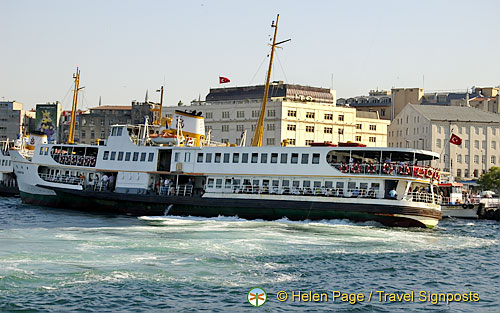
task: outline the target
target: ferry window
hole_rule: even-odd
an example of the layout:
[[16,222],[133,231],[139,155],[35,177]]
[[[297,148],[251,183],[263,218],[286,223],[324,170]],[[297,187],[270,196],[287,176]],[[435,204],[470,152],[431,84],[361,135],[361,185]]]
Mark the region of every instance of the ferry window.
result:
[[216,179],[216,188],[218,189],[222,188],[222,179]]
[[239,153],[234,153],[233,156],[233,163],[239,163]]
[[282,153],[281,155],[281,159],[280,163],[287,163],[287,155],[286,153]]
[[321,186],[321,182],[319,181],[314,181],[313,186],[315,188],[320,188]]
[[116,134],[117,128],[113,128],[112,131],[111,136],[116,136]]
[[146,160],[146,153],[144,152],[141,153],[140,161],[143,162]]
[[92,181],[93,179],[94,173],[89,173],[89,180]]
[[213,178],[209,178],[207,182],[207,188],[213,188],[214,184],[214,180]]
[[122,134],[122,128],[121,127],[117,129],[117,136],[121,136]]
[[215,153],[215,158],[214,162],[216,163],[220,163],[221,161],[221,153]]
[[231,178],[228,179],[227,177],[225,180],[225,185],[224,185],[226,189],[230,189],[231,188],[231,184],[232,182]]
[[344,182],[337,182],[336,184],[336,188],[340,189],[344,189]]
[[274,187],[278,187],[279,185],[279,180],[272,180],[272,186]]
[[360,183],[360,189],[365,190],[369,189],[368,188],[368,183]]
[[308,164],[309,154],[302,154],[301,164]]
[[262,153],[261,156],[261,163],[267,163],[267,153]]
[[283,180],[282,183],[282,187],[288,187],[289,185],[289,180]]
[[257,163],[258,161],[258,153],[252,153],[251,163]]
[[211,163],[212,161],[212,155],[211,153],[207,153],[206,155],[205,162],[207,163]]
[[378,183],[372,183],[371,186],[372,189],[378,191],[380,188],[380,184]]
[[48,147],[45,147],[45,153],[43,154],[48,155]]
[[291,163],[293,164],[297,164],[298,162],[298,153],[292,153],[291,159]]
[[333,188],[333,182],[331,181],[325,181],[325,187],[328,188]]
[[319,164],[320,154],[313,154],[312,160],[312,164]]
[[300,182],[298,181],[293,181],[292,184],[293,187],[298,188],[299,188],[300,184]]
[[348,190],[352,190],[356,189],[356,182],[348,182]]
[[254,187],[255,186],[259,186],[259,180],[258,179],[254,179],[252,183]]
[[174,157],[174,162],[179,162],[179,158],[180,154],[179,152],[175,152]]
[[123,152],[119,152],[118,155],[118,161],[122,161],[123,159],[124,152],[123,154]]
[[198,153],[197,156],[197,162],[199,163],[203,163],[203,153]]
[[138,161],[139,153],[138,152],[134,152],[133,155],[133,161]]
[[39,154],[40,155],[44,154],[43,153],[43,147],[40,147]]
[[223,163],[229,163],[230,159],[230,153],[224,153]]
[[232,181],[232,185],[235,186],[240,186],[240,179],[233,179]]
[[277,153],[272,153],[271,156],[271,163],[277,163],[278,155]]
[[243,153],[242,156],[242,163],[248,163],[248,153]]
[[114,151],[111,152],[110,160],[115,160],[116,156],[116,152]]
[[149,153],[148,160],[148,162],[152,162],[154,158],[154,153]]
[[309,188],[311,186],[311,182],[309,181],[303,181],[303,187],[305,188]]
[[190,163],[188,162],[190,162],[190,158],[191,154],[192,153],[186,152],[184,154],[184,162]]

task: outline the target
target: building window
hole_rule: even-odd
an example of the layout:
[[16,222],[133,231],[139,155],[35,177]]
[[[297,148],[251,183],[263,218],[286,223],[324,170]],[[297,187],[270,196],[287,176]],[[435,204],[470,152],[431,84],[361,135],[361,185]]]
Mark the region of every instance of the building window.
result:
[[343,135],[344,133],[344,129],[343,128],[339,128],[338,130],[338,134]]
[[313,112],[306,112],[306,118],[315,118],[315,113]]
[[207,112],[206,115],[207,120],[208,119],[212,119],[213,117],[213,112]]
[[372,124],[369,126],[369,130],[372,131],[376,131],[376,125]]
[[491,163],[494,164],[496,163],[496,156],[491,156]]
[[222,111],[222,118],[229,118],[230,116],[228,111],[224,111],[223,113]]
[[362,124],[361,123],[357,123],[356,125],[356,129],[359,130],[363,129],[362,128]]
[[229,125],[222,125],[222,132],[229,132]]
[[252,113],[252,117],[254,118],[259,117],[260,111],[258,110],[253,110]]
[[437,148],[441,148],[441,139],[437,139],[436,142],[436,146]]
[[461,169],[457,169],[457,177],[461,177]]
[[474,155],[474,162],[475,164],[479,164],[479,156],[478,155]]
[[386,115],[386,110],[385,109],[381,109],[381,114],[379,115],[384,116]]
[[93,131],[91,131],[91,136],[90,134],[91,139],[95,139],[95,132]]
[[105,121],[103,120],[100,121],[101,126],[104,126],[105,125]]
[[289,144],[292,145],[296,145],[296,139],[288,139]]
[[465,140],[465,148],[468,149],[469,149],[470,145],[470,144],[469,140]]
[[251,127],[251,131],[255,131],[256,129],[256,124],[252,124]]
[[376,137],[369,137],[369,142],[375,143],[376,141]]
[[338,115],[338,121],[344,121],[344,115],[342,114],[340,115]]
[[208,125],[206,126],[205,127],[205,131],[207,132],[211,130],[212,130],[212,126]]
[[328,114],[324,114],[324,119],[327,120],[333,120],[333,114],[327,113]]
[[267,130],[270,131],[274,131],[275,129],[275,125],[274,123],[271,123],[267,124]]
[[[496,149],[496,141],[491,141],[491,149]],[[83,132],[82,133],[83,135]]]
[[312,144],[313,140],[305,140],[305,144],[306,146],[310,146]]
[[84,138],[86,137],[86,133],[85,130],[82,130],[81,133],[81,137]]
[[245,116],[244,111],[237,111],[237,118],[244,118]]
[[290,131],[296,131],[296,125],[292,124],[287,124],[287,130]]
[[332,134],[333,132],[333,128],[331,127],[325,127],[324,129],[324,133],[328,134]]
[[306,126],[306,132],[314,132],[314,126]]
[[360,142],[361,140],[361,136],[355,136],[355,141],[356,141]]
[[275,114],[275,110],[268,110],[267,113],[268,117],[275,117],[276,113]]
[[222,138],[221,141],[221,143],[229,143],[229,139],[227,138]]
[[239,131],[244,131],[244,125],[236,125],[236,130]]
[[457,157],[457,163],[462,163],[462,155],[458,154]]
[[479,142],[480,141],[476,140],[474,142],[474,148],[479,149]]
[[266,140],[266,144],[269,145],[274,145],[275,143],[275,138],[267,138]]
[[103,131],[101,131],[101,136],[100,137],[101,139],[105,139],[105,132]]
[[483,140],[482,143],[482,148],[485,149],[486,149],[487,145],[485,140]]
[[288,117],[295,117],[297,116],[296,112],[297,114],[296,110],[288,110]]

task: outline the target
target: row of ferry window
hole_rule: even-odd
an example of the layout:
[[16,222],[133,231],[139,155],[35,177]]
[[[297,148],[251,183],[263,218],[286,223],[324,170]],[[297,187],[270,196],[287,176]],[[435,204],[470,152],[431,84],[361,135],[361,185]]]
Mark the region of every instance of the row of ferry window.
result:
[[[211,188],[222,189],[223,187],[227,189],[242,186],[257,186],[283,188],[287,187],[304,188],[331,188],[344,189],[345,183],[344,181],[317,181],[286,179],[280,180],[258,179],[254,179],[224,178],[226,179],[218,178],[208,178],[207,183],[207,188]],[[369,188],[376,191],[380,190],[380,183],[354,182],[347,182],[347,190],[353,190],[357,188],[363,190],[367,190]]]
[[2,160],[1,162],[1,166],[9,166],[11,165],[11,161],[9,160]]
[[112,161],[116,160],[119,161],[130,161],[132,156],[132,161],[136,161],[145,162],[146,160],[146,156],[148,162],[152,162],[154,159],[154,153],[149,153],[149,154],[145,152],[140,153],[138,152],[133,152],[133,154],[130,152],[123,152],[121,151],[117,153],[116,151],[105,151],[103,156],[103,160],[108,160],[108,159]]
[[[197,158],[198,163],[236,163],[277,163],[286,164],[290,161],[289,163],[294,164],[309,164],[310,154],[306,153],[299,154],[299,153],[253,153],[232,153],[232,159],[231,157],[231,153],[198,153]],[[320,153],[313,153],[311,161],[312,164],[319,164],[320,158]]]

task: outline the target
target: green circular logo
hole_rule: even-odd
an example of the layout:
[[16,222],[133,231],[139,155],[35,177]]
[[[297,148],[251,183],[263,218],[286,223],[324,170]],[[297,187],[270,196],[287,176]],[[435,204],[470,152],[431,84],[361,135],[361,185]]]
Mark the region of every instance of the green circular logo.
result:
[[266,301],[267,299],[267,295],[264,289],[263,289],[259,287],[254,287],[248,292],[247,297],[247,299],[250,304],[255,307],[259,307],[263,305]]

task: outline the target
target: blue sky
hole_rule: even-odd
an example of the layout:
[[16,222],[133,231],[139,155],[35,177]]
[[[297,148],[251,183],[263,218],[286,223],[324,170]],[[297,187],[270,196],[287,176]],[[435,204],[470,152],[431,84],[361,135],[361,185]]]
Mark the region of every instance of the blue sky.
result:
[[231,78],[230,87],[264,83],[272,20],[280,13],[278,39],[292,39],[279,50],[272,75],[274,80],[320,87],[330,87],[332,74],[338,96],[366,95],[370,89],[398,87],[421,87],[425,76],[425,91],[463,89],[474,86],[496,86],[500,84],[500,1],[490,1],[234,1],[152,1],[47,1],[2,0],[0,4],[2,14],[0,68],[0,99],[21,101],[28,109],[37,103],[59,100],[69,109],[71,102],[72,75],[78,65],[82,71],[81,84],[85,87],[81,103],[83,107],[97,106],[100,95],[104,104],[128,104],[133,100],[143,100],[147,88],[153,101],[160,98],[154,91],[165,82],[166,105],[174,105],[180,100],[187,103],[201,95],[202,100],[211,88],[218,87],[218,75]]

